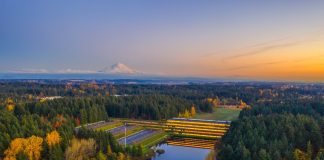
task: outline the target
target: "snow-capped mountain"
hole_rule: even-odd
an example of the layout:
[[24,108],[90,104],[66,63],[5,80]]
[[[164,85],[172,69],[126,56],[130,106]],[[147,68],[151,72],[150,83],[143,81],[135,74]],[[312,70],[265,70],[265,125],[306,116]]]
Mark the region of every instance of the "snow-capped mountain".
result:
[[111,66],[112,67],[107,67],[99,71],[100,73],[117,74],[141,74],[144,72],[141,72],[126,65],[122,63],[118,63]]

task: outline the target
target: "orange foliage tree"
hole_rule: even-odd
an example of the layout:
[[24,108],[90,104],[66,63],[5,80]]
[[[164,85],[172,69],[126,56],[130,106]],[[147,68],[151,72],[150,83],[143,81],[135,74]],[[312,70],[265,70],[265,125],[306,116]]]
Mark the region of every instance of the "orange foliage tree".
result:
[[16,155],[23,151],[26,141],[26,139],[22,138],[17,138],[15,139],[11,142],[9,148],[3,153],[5,153],[5,157],[4,160],[16,160]]
[[26,142],[24,151],[26,155],[27,155],[29,160],[39,160],[41,158],[41,154],[42,148],[43,138],[35,136],[32,136],[28,138]]
[[47,144],[51,147],[55,145],[60,143],[61,139],[61,138],[58,132],[57,131],[53,131],[49,133],[47,133],[46,140]]
[[5,157],[4,160],[16,160],[16,155],[22,152],[27,155],[28,159],[31,160],[39,160],[41,157],[42,146],[43,140],[41,137],[33,136],[30,137],[26,139],[24,138],[17,138],[12,141],[9,147],[4,153],[5,153]]

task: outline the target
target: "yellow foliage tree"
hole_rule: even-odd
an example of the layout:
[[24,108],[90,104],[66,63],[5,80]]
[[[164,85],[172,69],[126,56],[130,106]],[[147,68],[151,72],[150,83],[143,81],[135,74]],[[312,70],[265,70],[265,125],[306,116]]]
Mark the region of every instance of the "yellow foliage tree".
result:
[[107,155],[111,155],[113,153],[110,145],[108,145],[107,148]]
[[29,160],[39,160],[41,156],[42,147],[43,139],[40,137],[34,136],[32,136],[26,139],[22,138],[17,138],[12,141],[9,147],[5,152],[5,156],[4,160],[16,160],[16,155],[22,152],[26,154]]
[[24,138],[17,138],[13,140],[12,140],[8,149],[4,151],[5,156],[4,160],[16,160],[16,156],[18,153],[23,151],[26,141]]
[[188,110],[185,110],[185,112],[183,116],[185,118],[190,118],[191,116]]
[[310,156],[307,155],[307,153],[305,153],[302,151],[298,149],[295,149],[293,155],[294,155],[294,159],[297,160],[311,160]]
[[58,132],[57,131],[53,131],[49,133],[47,133],[46,140],[47,144],[51,147],[55,145],[60,143],[61,139],[61,138]]
[[27,155],[29,160],[39,160],[41,157],[42,146],[43,140],[41,137],[33,136],[32,136],[27,139],[26,140],[25,148],[24,151],[26,155]]
[[124,154],[120,152],[119,154],[118,152],[118,158],[116,159],[121,160],[125,160],[125,158],[126,158]]
[[195,106],[193,105],[192,104],[191,111],[191,115],[193,118],[196,114]]
[[15,105],[12,99],[11,98],[7,98],[6,103],[6,108],[9,112],[10,111],[14,110]]
[[96,153],[96,143],[94,139],[74,139],[76,138],[72,139],[70,146],[66,149],[65,154],[66,159],[69,160],[81,160],[94,158]]
[[180,118],[184,117],[183,116],[183,114],[179,113],[178,116]]

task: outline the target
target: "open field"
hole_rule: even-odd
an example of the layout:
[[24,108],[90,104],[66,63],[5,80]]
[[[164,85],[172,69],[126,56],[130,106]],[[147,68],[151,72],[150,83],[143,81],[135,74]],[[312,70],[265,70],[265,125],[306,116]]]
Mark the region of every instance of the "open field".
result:
[[198,113],[194,118],[200,119],[217,120],[226,120],[231,121],[237,119],[241,110],[240,109],[236,109],[220,108],[214,108],[214,111],[211,113]]

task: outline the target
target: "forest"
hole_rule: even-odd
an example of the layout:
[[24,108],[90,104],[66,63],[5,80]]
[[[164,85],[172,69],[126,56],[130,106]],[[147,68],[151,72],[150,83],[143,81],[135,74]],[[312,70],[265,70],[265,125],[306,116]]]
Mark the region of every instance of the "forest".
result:
[[262,102],[254,104],[252,108],[242,110],[239,117],[239,120],[233,122],[229,131],[222,139],[222,144],[218,148],[219,152],[217,158],[220,159],[247,159],[253,160],[288,159],[308,160],[313,159],[324,159],[324,154],[323,150],[324,144],[324,105],[323,96],[314,96],[310,99],[301,99],[297,97],[271,101],[266,103]]
[[[216,105],[236,105],[243,101],[251,107],[242,110],[238,120],[233,121],[229,131],[223,138],[216,150],[217,159],[317,159],[323,158],[323,148],[324,122],[323,118],[324,98],[324,86],[320,85],[273,83],[247,83],[247,82],[203,84],[173,85],[137,84],[114,84],[95,82],[82,82],[58,81],[54,81],[0,82],[0,157],[4,159],[72,159],[77,156],[87,159],[131,159],[135,157],[139,157],[143,154],[141,146],[126,148],[121,147],[110,133],[100,132],[94,132],[90,130],[82,129],[77,132],[73,128],[83,124],[116,118],[127,118],[149,120],[161,120],[175,117],[186,112],[194,107],[197,112],[211,112]],[[58,98],[46,99],[54,95]],[[208,99],[213,99],[213,103],[209,103]]]

